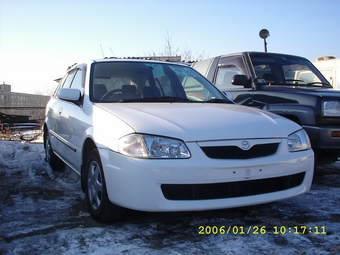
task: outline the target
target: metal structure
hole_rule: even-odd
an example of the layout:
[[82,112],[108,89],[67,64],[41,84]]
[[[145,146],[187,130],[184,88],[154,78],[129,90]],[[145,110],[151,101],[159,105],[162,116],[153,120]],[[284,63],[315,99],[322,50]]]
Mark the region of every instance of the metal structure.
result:
[[260,39],[261,37],[264,41],[264,51],[267,52],[267,46],[266,37],[267,39],[270,35],[268,30],[266,29],[262,29],[262,31],[261,29],[259,33]]

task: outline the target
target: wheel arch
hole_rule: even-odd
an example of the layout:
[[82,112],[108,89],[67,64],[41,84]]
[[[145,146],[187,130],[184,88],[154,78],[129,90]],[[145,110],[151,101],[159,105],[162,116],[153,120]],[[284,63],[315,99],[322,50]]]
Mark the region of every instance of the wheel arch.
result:
[[270,104],[263,109],[273,113],[274,113],[289,119],[295,122],[300,125],[315,125],[315,113],[313,108],[309,106],[292,104],[292,105],[287,104],[283,105],[279,104]]
[[84,172],[86,169],[85,170],[86,159],[88,156],[91,150],[97,147],[95,143],[91,138],[87,138],[84,142],[82,150],[82,156],[81,173],[81,188],[84,193],[86,192],[86,181]]
[[300,125],[302,124],[301,121],[298,116],[290,114],[282,114],[281,116],[286,118]]

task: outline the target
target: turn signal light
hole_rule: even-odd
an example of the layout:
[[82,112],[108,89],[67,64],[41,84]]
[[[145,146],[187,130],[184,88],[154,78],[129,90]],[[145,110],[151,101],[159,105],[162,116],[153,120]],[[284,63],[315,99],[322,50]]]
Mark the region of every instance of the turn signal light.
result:
[[340,131],[333,131],[332,133],[332,137],[340,137]]

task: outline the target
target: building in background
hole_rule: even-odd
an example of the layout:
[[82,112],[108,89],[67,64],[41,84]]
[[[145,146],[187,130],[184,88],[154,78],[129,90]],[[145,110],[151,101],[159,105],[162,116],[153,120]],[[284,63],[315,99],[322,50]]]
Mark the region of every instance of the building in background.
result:
[[0,85],[0,112],[2,116],[7,115],[15,115],[19,116],[23,119],[26,119],[30,121],[34,121],[43,122],[45,115],[45,108],[50,96],[38,95],[22,93],[12,92],[11,89],[11,85],[10,85],[4,83]]

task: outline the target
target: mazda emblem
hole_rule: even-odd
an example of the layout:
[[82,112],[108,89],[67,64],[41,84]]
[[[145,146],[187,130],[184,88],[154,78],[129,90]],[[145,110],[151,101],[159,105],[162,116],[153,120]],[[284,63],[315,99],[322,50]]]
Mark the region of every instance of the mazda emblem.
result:
[[250,147],[250,143],[247,141],[242,141],[241,144],[241,148],[244,150],[248,150]]

